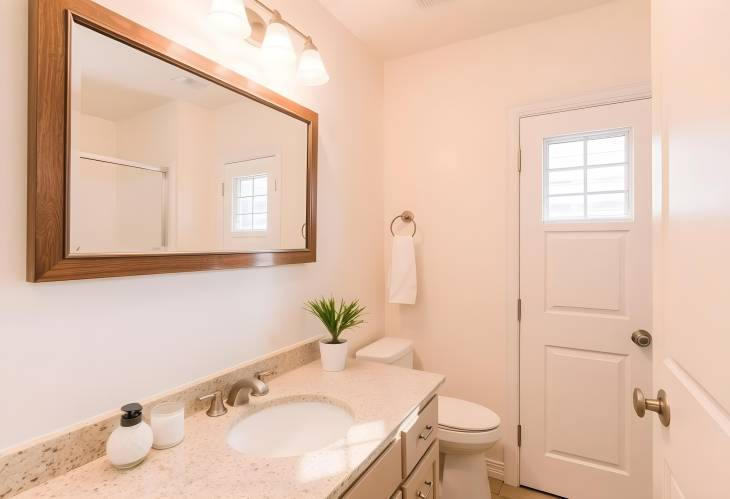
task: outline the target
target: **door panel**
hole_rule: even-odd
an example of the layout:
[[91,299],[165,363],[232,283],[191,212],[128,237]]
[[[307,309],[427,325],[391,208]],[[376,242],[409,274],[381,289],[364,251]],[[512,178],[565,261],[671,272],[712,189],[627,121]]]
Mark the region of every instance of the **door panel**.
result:
[[647,414],[654,423],[654,498],[727,499],[730,495],[727,479],[730,463],[730,341],[728,311],[730,299],[730,175],[728,160],[730,153],[730,65],[727,60],[730,2],[715,0],[654,0],[652,4],[652,83],[655,99],[653,108],[655,220],[654,293],[656,297],[654,387],[648,395],[654,396],[659,388],[666,390],[672,419],[668,427],[661,426],[653,414]]
[[620,312],[623,307],[624,242],[624,234],[619,232],[560,232],[546,234],[546,298],[548,311],[574,310],[579,309],[586,313]]
[[[547,346],[546,354],[545,397],[546,401],[545,420],[545,449],[550,456],[591,466],[601,466],[613,469],[626,469],[626,434],[624,422],[625,406],[624,402],[627,385],[627,356],[579,349]],[[590,379],[596,394],[601,394],[603,404],[608,410],[596,410],[595,404],[575,404],[585,396],[585,379]],[[571,407],[572,418],[563,417],[564,410]],[[574,419],[582,421],[582,425],[575,427]]]
[[651,353],[630,342],[631,333],[638,329],[651,329],[650,102],[641,100],[521,119],[522,170],[520,180],[520,296],[523,304],[520,331],[520,420],[522,435],[520,478],[523,485],[573,499],[646,499],[651,493],[651,424],[634,418],[631,397],[633,385],[651,382]]

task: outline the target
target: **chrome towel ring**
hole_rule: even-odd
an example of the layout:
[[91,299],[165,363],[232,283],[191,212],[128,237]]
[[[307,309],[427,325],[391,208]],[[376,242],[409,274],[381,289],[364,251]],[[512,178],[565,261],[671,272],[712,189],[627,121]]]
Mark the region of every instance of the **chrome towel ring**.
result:
[[415,221],[415,217],[413,212],[407,210],[395,217],[394,217],[390,224],[390,231],[393,236],[395,236],[395,233],[393,229],[393,226],[397,219],[401,219],[405,223],[413,223],[413,228],[412,237],[414,237],[417,230],[417,226]]

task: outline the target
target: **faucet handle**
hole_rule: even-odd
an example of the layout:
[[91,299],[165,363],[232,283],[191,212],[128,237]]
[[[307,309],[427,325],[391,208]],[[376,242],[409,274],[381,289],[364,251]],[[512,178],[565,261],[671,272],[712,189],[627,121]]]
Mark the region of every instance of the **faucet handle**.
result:
[[203,401],[213,399],[209,408],[206,412],[207,415],[211,417],[216,417],[224,415],[228,412],[223,402],[222,396],[222,392],[219,390],[204,396],[198,398],[199,401]]
[[275,375],[276,371],[274,369],[270,369],[270,370],[261,371],[256,373],[254,376],[257,379],[261,381],[265,381],[262,379],[268,377]]

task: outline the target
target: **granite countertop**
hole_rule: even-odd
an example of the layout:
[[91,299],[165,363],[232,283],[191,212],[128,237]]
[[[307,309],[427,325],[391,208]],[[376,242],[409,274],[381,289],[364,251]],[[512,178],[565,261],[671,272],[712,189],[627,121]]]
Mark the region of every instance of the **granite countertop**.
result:
[[[269,396],[251,399],[250,405],[231,408],[225,416],[212,418],[201,412],[185,419],[185,440],[176,447],[165,450],[153,450],[141,465],[131,470],[118,471],[103,457],[16,496],[21,498],[40,497],[73,497],[136,498],[201,497],[265,499],[270,498],[334,498],[344,492],[387,446],[408,416],[435,392],[445,379],[441,375],[386,365],[348,359],[347,370],[335,373],[322,371],[318,361],[286,373],[270,382]],[[351,409],[355,421],[345,437],[324,449],[296,457],[266,458],[244,455],[230,448],[226,441],[227,432],[239,419],[265,406],[291,400],[328,400]]]

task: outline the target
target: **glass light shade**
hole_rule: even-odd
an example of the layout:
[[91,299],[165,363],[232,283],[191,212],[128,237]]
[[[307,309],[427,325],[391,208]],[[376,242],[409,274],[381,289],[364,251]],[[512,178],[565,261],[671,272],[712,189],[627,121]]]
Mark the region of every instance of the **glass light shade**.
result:
[[297,75],[302,84],[310,86],[316,86],[323,85],[328,82],[330,78],[324,64],[320,53],[309,38],[300,57],[297,71]]
[[287,27],[281,22],[275,16],[268,25],[262,45],[262,53],[266,63],[271,63],[285,65],[293,64],[296,60],[296,56],[289,32]]
[[239,34],[245,38],[250,37],[252,29],[249,22],[243,0],[212,0],[208,16],[209,21],[217,28],[225,32]]

